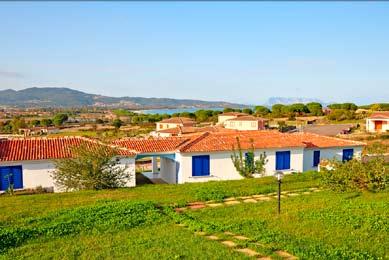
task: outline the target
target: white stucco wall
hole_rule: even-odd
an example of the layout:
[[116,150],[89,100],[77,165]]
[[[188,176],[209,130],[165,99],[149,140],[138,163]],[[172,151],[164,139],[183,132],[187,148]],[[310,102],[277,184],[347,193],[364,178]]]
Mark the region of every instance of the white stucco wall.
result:
[[176,161],[171,159],[161,157],[160,162],[160,171],[158,177],[167,182],[172,184],[177,183],[176,178]]
[[229,129],[244,130],[259,130],[259,125],[258,127],[259,122],[257,121],[238,121],[234,120],[232,121],[228,121],[224,122],[225,128]]
[[160,123],[160,122],[156,124],[156,129],[157,131],[166,129],[175,128],[183,124],[177,123]]
[[[194,153],[176,154],[176,159],[179,164],[178,177],[178,183],[193,182],[203,182],[213,180],[226,180],[243,179],[236,170],[231,159],[231,152],[213,152],[211,153]],[[303,171],[303,148],[287,148],[283,149],[278,149],[256,150],[255,154],[257,158],[261,153],[266,152],[266,154],[268,161],[265,167],[266,169],[265,175],[273,175],[275,171],[275,155],[276,151],[290,151],[291,153],[290,170],[285,170],[286,173],[293,172],[299,172]],[[210,155],[210,176],[192,177],[192,155]]]
[[[0,166],[22,166],[23,186],[24,190],[29,188],[33,189],[41,185],[44,188],[53,188],[55,193],[62,191],[54,185],[53,177],[52,179],[51,174],[55,169],[55,167],[53,162],[49,160],[38,160],[36,161],[26,161],[4,162],[0,162]],[[125,186],[129,187],[133,187],[136,185],[135,174],[135,158],[122,158],[118,161],[121,163],[117,167],[127,167],[127,171],[129,172],[131,177]]]
[[218,118],[218,124],[222,124],[227,120],[232,119],[237,117],[238,116],[230,115],[219,115]]
[[318,166],[314,167],[313,164],[313,152],[319,150],[320,150],[320,160],[327,159],[333,159],[342,160],[343,156],[343,149],[354,149],[354,158],[361,158],[362,154],[363,147],[359,146],[354,146],[356,147],[342,147],[326,148],[316,149],[312,148],[306,149],[304,151],[304,165],[303,169],[304,171],[313,170],[318,170]]
[[366,130],[367,132],[371,132],[373,133],[377,132],[375,128],[375,121],[383,121],[382,128],[381,132],[384,132],[389,131],[389,119],[368,119],[370,118],[366,119]]

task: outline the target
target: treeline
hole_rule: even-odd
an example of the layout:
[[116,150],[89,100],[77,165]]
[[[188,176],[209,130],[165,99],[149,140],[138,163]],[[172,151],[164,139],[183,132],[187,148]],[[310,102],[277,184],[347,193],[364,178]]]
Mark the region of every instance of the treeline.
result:
[[11,120],[3,121],[5,122],[0,122],[0,133],[18,133],[19,129],[34,127],[45,127],[56,126],[58,127],[63,125],[68,119],[68,115],[63,113],[58,113],[60,114],[56,114],[53,118],[44,118],[39,120],[37,119],[32,120],[27,123],[24,118],[23,118],[19,116],[15,117]]

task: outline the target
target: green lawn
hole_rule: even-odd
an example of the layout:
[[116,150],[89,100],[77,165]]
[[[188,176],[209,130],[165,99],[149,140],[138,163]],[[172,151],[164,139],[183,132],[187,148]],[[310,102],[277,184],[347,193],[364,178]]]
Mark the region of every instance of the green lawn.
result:
[[[283,249],[303,259],[348,259],[355,258],[366,259],[389,258],[385,245],[389,244],[389,197],[387,192],[372,194],[339,194],[325,191],[283,199],[282,207],[283,211],[280,217],[276,216],[276,200],[193,211],[178,215],[171,209],[170,205],[183,205],[188,202],[200,200],[220,200],[226,197],[274,192],[278,186],[272,176],[267,178],[179,185],[146,185],[130,189],[17,196],[0,196],[0,259],[14,259],[31,258],[36,259],[113,258],[138,259],[246,259],[245,255],[238,253],[219,243],[194,234],[195,230],[204,230],[215,233],[230,231],[254,239],[246,244],[264,255],[272,255],[275,249]],[[306,173],[286,176],[283,185],[284,190],[300,190],[319,186],[318,173]],[[176,221],[190,223],[190,228],[186,229],[176,225]],[[259,246],[253,242],[262,242],[265,246]]]

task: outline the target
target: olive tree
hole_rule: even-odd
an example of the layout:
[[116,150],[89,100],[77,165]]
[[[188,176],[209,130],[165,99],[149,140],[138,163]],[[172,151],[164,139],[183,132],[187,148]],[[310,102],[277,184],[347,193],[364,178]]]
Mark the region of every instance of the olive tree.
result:
[[79,147],[71,147],[73,156],[72,158],[68,158],[55,160],[55,169],[52,173],[52,176],[56,185],[62,189],[67,190],[84,190],[96,189],[94,190],[122,187],[126,184],[131,177],[126,167],[119,167],[119,162],[115,159],[116,151],[112,148],[97,144],[92,147],[82,143]]

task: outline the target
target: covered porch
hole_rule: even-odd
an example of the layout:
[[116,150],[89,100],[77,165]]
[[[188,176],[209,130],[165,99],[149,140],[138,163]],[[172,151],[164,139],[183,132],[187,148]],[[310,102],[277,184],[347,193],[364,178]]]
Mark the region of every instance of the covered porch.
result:
[[171,184],[176,184],[177,182],[178,164],[175,160],[175,153],[148,153],[146,154],[138,154],[135,159],[136,163],[148,161],[152,162],[146,165],[148,166],[144,166],[139,169],[140,173],[145,177],[150,180],[151,183],[158,184],[168,183]]

